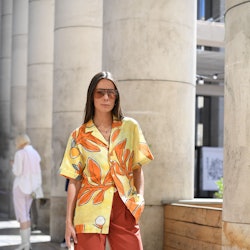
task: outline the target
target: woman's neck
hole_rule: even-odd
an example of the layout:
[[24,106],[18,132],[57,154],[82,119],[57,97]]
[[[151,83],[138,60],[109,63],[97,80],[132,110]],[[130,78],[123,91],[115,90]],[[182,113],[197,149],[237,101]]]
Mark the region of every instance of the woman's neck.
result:
[[94,118],[93,119],[94,124],[99,128],[99,127],[108,128],[112,126],[112,121],[113,119],[112,114],[95,114]]
[[107,142],[109,142],[111,133],[112,125],[112,115],[108,115],[106,114],[104,115],[95,115],[93,119],[93,121],[95,125],[100,132],[103,136]]

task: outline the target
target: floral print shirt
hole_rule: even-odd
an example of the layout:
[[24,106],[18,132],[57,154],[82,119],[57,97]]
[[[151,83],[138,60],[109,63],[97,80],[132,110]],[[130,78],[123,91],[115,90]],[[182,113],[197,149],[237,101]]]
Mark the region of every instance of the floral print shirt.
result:
[[124,117],[121,122],[113,118],[110,142],[106,141],[103,136],[91,120],[73,131],[69,138],[65,153],[60,168],[60,174],[68,178],[81,180],[81,187],[78,194],[74,218],[74,225],[77,233],[98,233],[107,234],[109,231],[109,224],[114,193],[117,189],[122,200],[138,222],[144,207],[144,200],[137,193],[133,181],[133,170],[153,160],[153,157],[137,122],[133,118]]

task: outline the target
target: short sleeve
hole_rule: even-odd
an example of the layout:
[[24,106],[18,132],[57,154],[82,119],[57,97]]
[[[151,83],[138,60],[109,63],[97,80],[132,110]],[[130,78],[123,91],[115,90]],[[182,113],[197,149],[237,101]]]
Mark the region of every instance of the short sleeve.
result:
[[134,132],[134,160],[133,169],[135,169],[139,166],[141,166],[147,164],[154,159],[154,158],[148,145],[145,139],[141,129],[138,123],[135,123]]
[[70,135],[70,136],[68,140],[66,148],[60,168],[59,173],[60,171],[60,175],[64,176],[67,178],[78,179],[82,179],[82,174],[85,163],[84,158],[80,151],[73,135],[75,132]]

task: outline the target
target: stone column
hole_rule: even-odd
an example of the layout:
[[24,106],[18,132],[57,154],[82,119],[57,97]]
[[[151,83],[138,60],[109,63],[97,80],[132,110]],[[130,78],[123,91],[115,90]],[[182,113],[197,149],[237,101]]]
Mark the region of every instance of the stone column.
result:
[[10,153],[10,136],[11,138],[10,129],[11,125],[10,120],[10,101],[11,79],[11,55],[12,33],[12,8],[13,4],[12,0],[1,0],[1,31],[0,35],[1,39],[0,56],[0,120],[0,176],[5,177],[2,178],[0,183],[1,189],[7,192],[0,195],[3,206],[3,213],[7,213],[8,215],[12,215],[11,207],[12,203],[11,195],[9,192],[12,188],[12,175],[10,171],[10,165],[9,161],[12,156]]
[[136,118],[139,122],[155,157],[152,163],[144,168],[145,178],[145,191],[146,207],[141,222],[144,249],[163,249],[163,225],[164,221],[163,214],[162,200],[172,201],[182,199],[193,199],[194,153],[194,128],[195,94],[196,42],[196,1],[192,0],[185,1],[177,0],[166,0],[124,1],[106,0],[104,7],[104,23],[103,68],[114,73],[119,82],[123,106],[126,115]]
[[223,249],[249,249],[250,245],[250,214],[249,210],[250,204],[249,188],[250,170],[250,132],[249,128],[250,120],[250,77],[249,73],[250,61],[250,31],[249,27],[250,17],[250,2],[241,0],[226,0],[225,25],[225,102],[224,137],[224,185],[223,208]]
[[52,240],[61,241],[64,236],[64,228],[66,205],[65,178],[59,176],[58,171],[64,152],[69,135],[72,130],[82,124],[87,88],[93,75],[101,70],[102,27],[102,1],[98,0],[85,1],[79,0],[70,1],[66,0],[56,1],[55,12],[55,39],[54,68],[53,111],[53,158],[54,162],[52,178],[51,215],[50,229]]
[[[2,0],[2,13],[1,20],[2,24],[1,31],[1,51],[0,49],[1,57],[1,66],[0,70],[1,88],[0,99],[1,115],[2,119],[0,125],[1,130],[2,138],[8,139],[10,135],[9,133],[10,129],[10,102],[11,76],[10,71],[11,73],[11,55],[12,33],[12,8],[13,4],[12,0],[8,1],[9,0]],[[5,151],[0,153],[2,154],[8,150],[8,147],[5,142],[1,140],[1,145],[4,144],[4,148],[2,149]]]
[[[13,0],[12,30],[12,43],[11,66],[11,73],[10,104],[10,121],[11,125],[9,128],[10,133],[10,137],[9,144],[10,142],[9,150],[10,158],[13,158],[16,150],[14,140],[17,134],[25,132],[26,126],[26,97],[27,75],[27,41],[28,19],[28,0]],[[9,207],[10,214],[14,215],[14,211],[12,199],[12,186],[9,190],[10,194],[10,209]],[[14,176],[10,170],[9,173],[11,180]]]
[[27,60],[28,42],[27,44],[28,38],[28,0],[13,0],[13,21],[12,44],[12,56],[11,79],[11,128],[13,136],[26,130],[26,99],[27,77]]
[[[51,157],[51,152],[52,114],[52,99],[53,77],[53,70],[54,20],[54,0],[29,0],[29,27],[28,50],[28,75],[27,98],[27,132],[31,139],[33,145],[40,153],[42,160],[41,164],[43,181],[43,187],[45,198],[49,199],[51,190],[51,170],[52,166]],[[47,211],[39,210],[39,218],[38,225],[47,227],[49,224],[49,216]]]

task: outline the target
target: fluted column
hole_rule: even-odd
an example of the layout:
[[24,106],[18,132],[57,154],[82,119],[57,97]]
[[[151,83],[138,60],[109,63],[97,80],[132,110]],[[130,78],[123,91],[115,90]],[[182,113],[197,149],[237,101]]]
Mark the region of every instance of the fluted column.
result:
[[250,19],[250,1],[236,0],[226,0],[225,27],[225,103],[224,136],[224,185],[223,208],[223,249],[250,249],[250,200],[249,191],[250,167],[250,134],[249,130],[250,118],[250,77],[249,73],[250,63],[250,31],[249,27]]
[[9,0],[2,0],[2,13],[1,20],[2,24],[1,33],[1,52],[0,50],[1,56],[1,91],[0,95],[1,99],[0,98],[1,104],[1,112],[3,119],[1,123],[1,130],[6,135],[3,135],[9,137],[10,117],[10,82],[11,60],[11,55],[12,33],[12,7],[13,3],[12,0],[8,1]]
[[[31,139],[33,145],[40,153],[42,160],[41,165],[42,169],[43,185],[45,196],[45,198],[49,199],[51,190],[51,170],[52,166],[51,155],[52,147],[51,149],[52,118],[52,100],[53,78],[53,67],[54,23],[54,0],[29,0],[29,26],[28,49],[28,75],[27,98],[27,132]],[[39,212],[39,219],[38,224],[49,225],[49,218],[48,214],[43,215],[41,210]]]
[[26,131],[26,106],[27,74],[27,68],[28,34],[28,0],[13,0],[13,21],[12,44],[12,56],[11,79],[11,128],[13,135]]
[[[1,0],[1,31],[0,38],[1,36],[0,59],[0,176],[2,176],[0,184],[2,190],[6,190],[8,191],[12,189],[12,176],[9,170],[10,169],[10,165],[9,161],[11,157],[10,150],[10,140],[11,136],[10,131],[11,124],[10,119],[10,101],[11,79],[11,55],[12,33],[12,0]],[[3,211],[0,211],[10,215],[13,211],[11,209],[12,201],[10,193],[6,192],[6,194],[0,194],[0,198],[3,205]]]
[[155,157],[152,163],[144,168],[145,178],[145,197],[147,205],[141,221],[144,249],[162,249],[163,243],[163,208],[161,204],[162,200],[193,199],[194,153],[194,123],[195,101],[195,83],[194,79],[196,63],[196,0],[185,1],[177,0],[166,0],[124,1],[106,0],[104,7],[104,22],[103,69],[112,71],[119,80],[123,106],[126,115],[136,118],[139,122]]
[[61,241],[64,236],[64,229],[66,205],[65,178],[58,175],[58,171],[70,132],[75,128],[82,124],[86,94],[89,83],[93,75],[101,70],[102,27],[102,1],[98,0],[85,1],[79,0],[70,1],[65,0],[56,1],[55,12],[55,54],[54,58],[55,64],[54,70],[53,109],[53,158],[54,162],[52,178],[51,217],[50,227],[52,240]]

